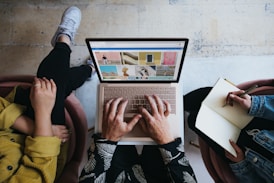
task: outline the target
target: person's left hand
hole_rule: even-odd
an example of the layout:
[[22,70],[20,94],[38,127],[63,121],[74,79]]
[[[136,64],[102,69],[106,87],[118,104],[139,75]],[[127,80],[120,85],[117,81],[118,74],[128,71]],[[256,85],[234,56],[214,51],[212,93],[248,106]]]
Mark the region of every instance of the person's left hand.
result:
[[231,154],[227,151],[225,153],[226,157],[232,161],[237,163],[238,162],[242,161],[243,159],[244,161],[245,156],[243,151],[242,150],[236,143],[231,140],[229,141],[232,146],[236,152],[237,156],[236,157]]
[[112,99],[108,101],[105,105],[104,109],[102,127],[102,132],[101,137],[112,141],[119,141],[121,137],[130,132],[137,123],[141,117],[141,115],[139,114],[135,115],[129,122],[125,122],[124,119],[124,114],[128,101],[123,99],[121,96],[120,98]]

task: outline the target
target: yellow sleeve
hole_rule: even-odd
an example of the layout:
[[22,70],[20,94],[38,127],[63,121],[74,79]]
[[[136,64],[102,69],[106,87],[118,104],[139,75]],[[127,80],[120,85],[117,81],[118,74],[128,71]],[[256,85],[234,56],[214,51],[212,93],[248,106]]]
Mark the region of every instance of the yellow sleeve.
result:
[[12,91],[5,97],[6,100],[12,103],[13,101],[14,103],[15,96],[18,86],[14,87]]
[[25,110],[25,106],[19,105],[20,104],[11,103],[4,98],[0,97],[0,129],[7,129],[11,127],[16,119],[21,115],[23,114]]
[[25,151],[24,149],[25,154],[22,159],[22,163],[16,172],[11,178],[8,182],[9,183],[25,182],[32,183],[53,183],[55,179],[56,175],[57,163],[57,157],[60,151],[60,146],[61,140],[56,137],[37,137],[33,138],[28,135],[25,142]]

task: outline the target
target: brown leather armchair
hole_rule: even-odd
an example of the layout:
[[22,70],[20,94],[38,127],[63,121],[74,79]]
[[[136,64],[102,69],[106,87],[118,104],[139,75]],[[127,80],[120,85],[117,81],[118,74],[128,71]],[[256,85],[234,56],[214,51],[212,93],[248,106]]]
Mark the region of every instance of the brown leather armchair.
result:
[[[238,183],[238,182],[235,176],[232,172],[227,162],[224,161],[203,139],[199,137],[199,144],[202,157],[204,163],[209,173],[213,179],[216,183]],[[274,79],[263,79],[259,80],[255,80],[242,83],[236,86],[239,88],[245,90],[256,84],[260,87],[254,90],[249,94],[256,95],[265,95],[274,94]]]
[[[68,127],[72,132],[71,137],[69,143],[67,162],[61,175],[59,179],[54,182],[61,183],[74,183],[78,182],[79,173],[79,169],[82,159],[85,155],[86,151],[86,144],[88,131],[87,122],[86,116],[80,102],[73,93],[65,99],[65,111],[66,123]],[[14,76],[0,76],[0,95],[3,96],[7,95],[11,91],[14,86],[18,85],[27,86],[25,87],[31,86],[32,82],[33,82],[34,76],[30,75],[16,75]]]

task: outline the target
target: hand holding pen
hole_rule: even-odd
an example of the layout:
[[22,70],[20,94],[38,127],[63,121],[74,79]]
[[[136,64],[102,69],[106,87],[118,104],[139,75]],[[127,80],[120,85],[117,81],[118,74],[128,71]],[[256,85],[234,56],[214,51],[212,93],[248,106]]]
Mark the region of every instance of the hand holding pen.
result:
[[251,96],[247,93],[249,93],[253,90],[258,87],[257,85],[253,85],[253,86],[246,90],[241,90],[237,91],[229,92],[226,98],[225,105],[222,107],[225,107],[227,105],[233,106],[233,102],[239,103],[244,109],[249,110],[251,106]]

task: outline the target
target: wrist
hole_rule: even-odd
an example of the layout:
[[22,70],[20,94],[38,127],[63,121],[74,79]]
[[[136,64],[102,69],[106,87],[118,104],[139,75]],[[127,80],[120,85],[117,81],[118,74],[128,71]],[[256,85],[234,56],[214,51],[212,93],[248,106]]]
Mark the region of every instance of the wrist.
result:
[[112,135],[104,134],[102,132],[101,137],[103,138],[110,141],[117,142],[121,139],[120,138],[111,136]]
[[33,137],[34,136],[53,136],[53,134],[51,122],[51,117],[49,116],[45,116],[37,114],[35,114],[34,127]]

